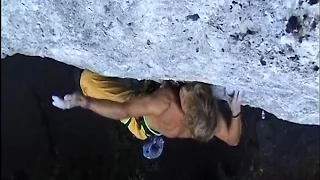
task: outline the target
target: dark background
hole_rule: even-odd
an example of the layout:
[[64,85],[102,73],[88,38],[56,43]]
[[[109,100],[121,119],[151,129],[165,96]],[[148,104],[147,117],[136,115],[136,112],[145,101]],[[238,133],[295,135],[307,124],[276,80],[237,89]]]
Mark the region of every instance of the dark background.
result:
[[87,111],[80,109],[74,109],[65,111],[55,108],[51,105],[51,95],[57,95],[61,96],[74,91],[76,87],[74,72],[76,68],[47,58],[14,55],[1,61],[1,179],[27,179],[31,180],[80,179],[205,179],[319,179],[319,126],[300,125],[280,120],[270,114],[266,113],[266,118],[261,120],[261,110],[247,106],[243,108],[244,129],[240,144],[236,147],[229,147],[218,139],[214,139],[208,143],[198,143],[192,140],[165,139],[165,146],[163,154],[157,160],[147,160],[142,156],[141,147],[141,142],[135,139],[123,125],[118,122],[106,119]]

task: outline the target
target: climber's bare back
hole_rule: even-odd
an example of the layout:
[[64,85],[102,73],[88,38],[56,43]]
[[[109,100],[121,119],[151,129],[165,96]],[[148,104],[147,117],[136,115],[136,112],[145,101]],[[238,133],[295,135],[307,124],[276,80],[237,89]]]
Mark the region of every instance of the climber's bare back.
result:
[[[185,127],[183,123],[183,114],[180,103],[179,96],[179,92],[171,86],[167,85],[159,89],[152,94],[146,97],[148,101],[147,103],[151,112],[146,117],[148,123],[151,128],[157,131],[163,135],[170,138],[187,138],[191,137]],[[135,102],[135,99],[131,100]],[[142,105],[141,108],[145,108]]]

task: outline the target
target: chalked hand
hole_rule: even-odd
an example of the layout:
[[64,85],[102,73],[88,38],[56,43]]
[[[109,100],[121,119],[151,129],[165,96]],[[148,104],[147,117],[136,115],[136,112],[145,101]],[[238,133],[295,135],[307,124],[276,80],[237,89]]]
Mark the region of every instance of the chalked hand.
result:
[[240,91],[234,91],[231,93],[227,93],[227,101],[229,105],[232,112],[232,116],[235,118],[239,116],[241,112],[242,95],[243,93]]
[[63,99],[57,96],[52,96],[52,105],[56,107],[64,110],[66,109],[70,109],[76,107],[81,106],[82,102],[83,102],[84,98],[80,93],[72,93],[74,94],[69,94],[65,95]]

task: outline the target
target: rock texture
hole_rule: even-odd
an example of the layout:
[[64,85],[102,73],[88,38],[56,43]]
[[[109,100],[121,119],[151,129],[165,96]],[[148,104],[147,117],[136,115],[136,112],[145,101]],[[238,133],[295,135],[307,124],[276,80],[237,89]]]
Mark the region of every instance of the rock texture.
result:
[[244,103],[264,109],[283,119],[304,124],[319,124],[319,18],[319,7],[316,1],[279,0],[259,1],[241,0],[237,1],[225,0],[125,0],[121,1],[93,0],[1,0],[1,57],[18,53],[29,55],[50,57],[60,61],[80,67],[90,69],[104,75],[158,80],[167,79],[196,81],[201,81],[245,91]]

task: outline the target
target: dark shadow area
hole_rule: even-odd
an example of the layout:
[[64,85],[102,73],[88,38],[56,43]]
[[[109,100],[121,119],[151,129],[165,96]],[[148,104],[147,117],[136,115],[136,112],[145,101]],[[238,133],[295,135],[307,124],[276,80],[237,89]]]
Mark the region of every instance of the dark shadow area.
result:
[[214,139],[208,143],[198,143],[192,140],[165,139],[164,153],[157,160],[148,160],[143,157],[141,150],[141,142],[135,139],[123,125],[115,121],[103,118],[88,111],[77,109],[65,111],[55,108],[51,104],[51,95],[62,95],[72,92],[77,89],[74,77],[75,67],[71,66],[46,58],[15,55],[1,61],[1,179],[27,179],[31,180],[42,179],[58,180],[113,179],[219,179],[225,180],[234,179],[319,179],[319,126],[301,125],[280,120],[270,114],[266,113],[266,118],[262,121],[260,109],[245,106],[243,115],[244,125],[243,133],[239,147],[229,147],[218,139]]

